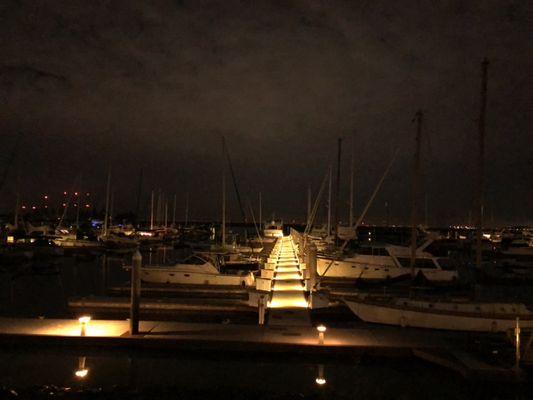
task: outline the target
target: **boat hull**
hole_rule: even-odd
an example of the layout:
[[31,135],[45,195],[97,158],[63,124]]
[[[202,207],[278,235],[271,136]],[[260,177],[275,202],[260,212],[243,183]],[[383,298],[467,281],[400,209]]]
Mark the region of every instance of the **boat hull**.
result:
[[162,268],[142,268],[141,273],[141,281],[150,283],[171,284],[211,285],[230,286],[249,286],[253,284],[253,277],[249,274],[242,275],[216,274],[198,272],[182,271],[174,271]]
[[[320,276],[324,276],[328,278],[332,278],[375,281],[395,280],[410,277],[411,273],[410,269],[397,267],[389,257],[381,257],[384,259],[378,264],[366,261],[334,261],[324,258],[317,258],[317,271]],[[457,279],[458,275],[457,271],[451,270],[425,269],[415,268],[415,275],[421,274],[429,281],[439,283],[453,282]]]
[[[516,320],[513,318],[505,318],[497,316],[492,317],[469,315],[455,315],[450,313],[440,312],[432,312],[428,310],[422,310],[404,309],[398,306],[382,305],[360,301],[353,301],[345,300],[346,304],[354,314],[366,322],[407,327],[460,331],[491,332],[506,332],[515,328]],[[533,328],[533,319],[520,319],[520,325],[522,329]]]

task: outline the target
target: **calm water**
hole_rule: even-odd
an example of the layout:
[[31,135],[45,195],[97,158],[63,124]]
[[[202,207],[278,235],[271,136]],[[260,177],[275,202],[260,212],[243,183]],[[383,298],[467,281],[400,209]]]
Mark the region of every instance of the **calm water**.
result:
[[[447,371],[418,361],[381,359],[354,359],[349,362],[332,362],[324,364],[304,362],[280,356],[282,360],[262,359],[252,354],[244,359],[230,359],[226,357],[196,358],[179,354],[173,358],[136,355],[107,357],[87,355],[82,363],[87,371],[85,378],[76,377],[75,373],[80,367],[80,358],[75,355],[20,353],[0,352],[0,385],[15,390],[23,398],[53,398],[57,397],[78,398],[160,398],[199,399],[203,398],[272,399],[322,398],[341,399],[489,399],[528,399],[532,388],[526,385],[478,383],[466,381]],[[325,384],[317,385],[317,378],[325,379]]]

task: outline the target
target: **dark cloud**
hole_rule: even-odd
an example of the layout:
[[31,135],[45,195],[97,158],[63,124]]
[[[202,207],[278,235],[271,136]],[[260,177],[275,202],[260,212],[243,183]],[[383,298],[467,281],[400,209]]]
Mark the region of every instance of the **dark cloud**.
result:
[[[486,55],[490,60],[487,129],[487,202],[498,222],[531,222],[533,206],[531,116],[531,4],[526,1],[443,2],[249,1],[99,1],[4,1],[0,7],[0,96],[4,102],[0,114],[4,149],[10,149],[18,131],[26,132],[19,161],[3,191],[2,207],[9,207],[14,201],[15,170],[20,170],[23,196],[29,201],[43,191],[56,192],[70,186],[78,173],[83,173],[85,186],[102,193],[107,167],[112,164],[117,203],[122,208],[133,208],[139,169],[144,167],[146,191],[160,187],[168,193],[190,191],[196,216],[217,217],[220,194],[221,135],[226,135],[244,196],[255,200],[262,190],[266,211],[290,218],[305,215],[307,184],[316,190],[329,163],[334,159],[336,138],[356,132],[358,208],[362,208],[396,146],[402,146],[399,157],[370,213],[370,219],[380,223],[384,217],[384,201],[389,200],[393,222],[407,222],[410,165],[414,133],[412,118],[418,107],[426,111],[425,167],[430,218],[435,224],[465,221],[471,205],[479,98],[480,62]],[[343,176],[347,171],[346,145]],[[235,204],[231,215],[239,216]]]

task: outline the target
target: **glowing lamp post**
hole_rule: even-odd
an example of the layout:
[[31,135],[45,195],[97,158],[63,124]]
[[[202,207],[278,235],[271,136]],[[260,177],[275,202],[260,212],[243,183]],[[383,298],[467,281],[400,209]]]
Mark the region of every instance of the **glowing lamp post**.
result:
[[84,316],[79,318],[80,328],[81,329],[80,336],[85,336],[86,334],[86,330],[87,326],[91,319],[91,317],[89,316]]
[[318,332],[319,342],[320,345],[323,345],[324,343],[324,336],[327,329],[324,325],[320,325],[316,327],[316,328]]

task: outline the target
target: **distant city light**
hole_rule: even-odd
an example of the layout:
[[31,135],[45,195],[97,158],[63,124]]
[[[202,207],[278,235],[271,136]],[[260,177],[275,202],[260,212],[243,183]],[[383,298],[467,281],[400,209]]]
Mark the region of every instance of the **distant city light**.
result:
[[36,206],[32,206],[32,210],[36,210],[37,207]]
[[24,205],[23,204],[21,208],[23,209],[26,209],[26,206]]
[[62,206],[65,207],[66,207],[66,203],[62,203]]
[[65,191],[62,193],[65,195],[67,195],[67,192]]
[[85,207],[88,208],[91,206],[89,204],[85,204]]
[[45,200],[48,199],[48,195],[44,195],[44,198]]
[[78,192],[75,192],[74,195],[77,196],[78,196]]

